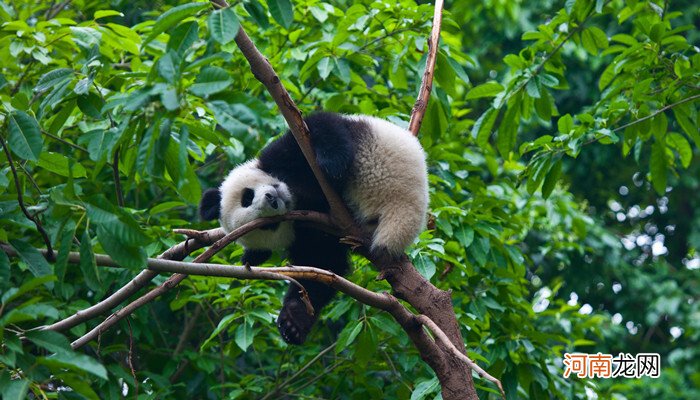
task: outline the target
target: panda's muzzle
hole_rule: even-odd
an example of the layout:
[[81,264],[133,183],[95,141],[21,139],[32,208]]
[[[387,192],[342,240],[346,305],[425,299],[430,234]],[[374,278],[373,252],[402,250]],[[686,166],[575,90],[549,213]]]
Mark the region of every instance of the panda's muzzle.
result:
[[273,209],[277,209],[279,207],[278,202],[278,196],[269,192],[265,194],[265,198],[269,204]]

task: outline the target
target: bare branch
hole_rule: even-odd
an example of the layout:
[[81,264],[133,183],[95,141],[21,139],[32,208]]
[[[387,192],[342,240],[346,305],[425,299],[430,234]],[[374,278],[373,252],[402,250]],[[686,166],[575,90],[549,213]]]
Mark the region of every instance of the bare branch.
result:
[[428,55],[426,61],[426,65],[417,99],[413,108],[408,129],[414,136],[418,136],[422,120],[425,114],[431,93],[435,67],[435,63],[438,51],[439,38],[440,34],[442,17],[443,4],[443,0],[436,0],[434,11],[433,24],[430,36],[428,42]]
[[5,142],[4,138],[0,136],[0,143],[4,151],[12,173],[17,194],[17,200],[21,210],[26,217],[33,222],[40,234],[47,248],[46,257],[50,260],[54,260],[54,253],[49,236],[41,223],[37,217],[30,214],[24,203],[22,189],[19,181],[18,176],[11,153]]
[[[61,331],[69,329],[83,322],[94,318],[111,310],[132,295],[145,286],[158,274],[153,271],[145,270],[141,272],[129,282],[111,295],[94,305],[79,311],[67,318],[50,325],[41,327],[44,330],[52,330]],[[188,239],[170,248],[159,256],[161,259],[179,260],[183,259],[192,252],[208,245],[224,236],[223,230],[221,228],[203,232],[197,240]],[[97,265],[115,267],[120,266],[106,255],[96,254],[95,258]],[[79,263],[80,259],[80,253],[74,252],[70,252],[68,256],[68,262],[75,263]],[[12,254],[4,246],[0,245],[8,254]]]
[[[71,344],[74,349],[80,347],[92,340],[140,307],[146,304],[175,287],[186,278],[187,274],[178,273],[173,275],[163,283],[109,316],[101,323]],[[204,263],[226,246],[245,234],[259,227],[284,220],[286,215],[281,216],[260,218],[243,225],[216,241],[205,251],[194,259],[193,263]],[[324,223],[328,221],[327,216],[321,213],[306,211],[289,213],[298,220],[306,220],[317,223]],[[274,272],[268,279],[287,279],[301,287],[300,283],[293,280],[277,276],[273,278]],[[313,311],[309,302],[304,300],[308,310]],[[149,269],[154,259],[149,259],[148,264]],[[145,270],[139,275],[144,274],[149,277]],[[302,295],[302,299],[309,296]],[[166,261],[161,259],[156,261]]]
[[455,355],[466,363],[470,368],[478,373],[480,377],[487,379],[496,385],[501,393],[502,397],[506,398],[503,388],[500,381],[489,374],[479,366],[466,355],[460,352],[451,342],[442,330],[430,319],[424,315],[420,315],[415,317],[424,325],[431,330],[435,337]]

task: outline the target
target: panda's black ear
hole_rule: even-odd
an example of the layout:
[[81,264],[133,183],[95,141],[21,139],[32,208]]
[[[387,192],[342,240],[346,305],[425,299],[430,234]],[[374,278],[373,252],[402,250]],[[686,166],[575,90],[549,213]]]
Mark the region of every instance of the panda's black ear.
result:
[[204,220],[214,220],[220,218],[220,213],[221,193],[218,188],[212,188],[207,190],[203,193],[202,198],[199,205],[199,211],[200,217]]

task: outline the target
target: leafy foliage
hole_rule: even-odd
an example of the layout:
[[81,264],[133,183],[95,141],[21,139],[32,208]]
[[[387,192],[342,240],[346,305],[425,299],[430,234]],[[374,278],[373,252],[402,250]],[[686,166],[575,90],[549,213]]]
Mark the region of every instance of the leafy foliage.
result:
[[[128,282],[146,261],[176,243],[172,227],[210,227],[193,221],[202,188],[215,186],[230,167],[250,157],[285,127],[282,118],[232,42],[239,26],[244,26],[305,113],[316,109],[376,115],[406,125],[420,83],[433,6],[414,2],[245,0],[228,10],[215,10],[206,2],[111,2],[112,11],[100,2],[0,2],[0,92],[1,138],[13,156],[17,183],[4,152],[0,157],[0,241],[9,243],[21,256],[11,259],[0,251],[0,388],[5,399],[33,396],[120,398],[124,394],[163,398],[241,398],[290,395],[359,398],[435,398],[440,385],[391,317],[340,296],[325,311],[307,346],[290,348],[281,341],[273,322],[280,305],[284,284],[190,277],[176,291],[141,309],[86,350],[72,351],[65,337],[77,338],[98,323],[90,320],[62,334],[27,330],[66,317],[94,303]],[[439,287],[451,290],[470,356],[503,382],[509,398],[587,398],[593,392],[603,397],[698,398],[698,284],[700,238],[698,101],[700,97],[697,10],[693,2],[576,0],[564,2],[451,2],[445,13],[433,93],[420,134],[430,162],[432,224],[409,252],[418,270]],[[571,352],[661,352],[663,369],[659,380],[583,380],[562,378],[562,353]],[[36,249],[45,245],[18,205],[18,195],[45,227],[58,254],[49,264]],[[374,291],[390,289],[363,260],[357,257],[351,280]],[[96,267],[94,256],[108,253],[126,269]],[[235,247],[216,261],[237,264],[242,250]],[[497,397],[495,388],[476,380],[482,398]],[[69,251],[80,252],[80,264],[68,263]]]

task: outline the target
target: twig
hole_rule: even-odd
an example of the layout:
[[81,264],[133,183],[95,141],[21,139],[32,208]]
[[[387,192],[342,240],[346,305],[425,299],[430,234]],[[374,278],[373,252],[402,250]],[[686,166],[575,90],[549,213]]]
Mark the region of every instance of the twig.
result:
[[135,392],[134,398],[138,400],[139,383],[137,378],[135,369],[133,365],[133,333],[130,320],[127,316],[126,320],[129,330],[129,348],[127,360],[128,365],[131,373],[134,380]]
[[42,129],[41,133],[51,138],[60,142],[61,143],[81,151],[85,153],[89,153],[89,151],[85,148],[76,144],[70,142],[62,138]]
[[46,20],[50,20],[56,17],[64,7],[70,3],[70,0],[66,0],[56,5],[52,5],[52,7],[47,12],[45,16],[46,16]]
[[653,113],[646,116],[630,122],[612,130],[616,132],[644,121],[653,118],[658,115],[672,108],[687,102],[693,101],[700,98],[700,93],[694,95],[681,100],[677,102],[663,107],[657,110]]
[[[173,275],[160,285],[112,314],[90,331],[79,338],[70,345],[74,348],[79,348],[95,338],[115,324],[120,320],[142,306],[148,303],[176,286],[189,276],[183,273],[178,273]],[[245,234],[253,230],[271,223],[283,220],[285,216],[262,218],[250,222],[236,229],[215,242],[205,251],[194,259],[193,263],[202,263],[207,261],[226,246]],[[305,217],[316,222],[322,213],[315,213],[308,212],[294,214],[300,219]],[[292,279],[280,277],[274,273],[268,272],[269,279],[287,279],[300,286],[300,284]],[[148,267],[152,269],[153,261],[163,262],[171,260],[159,259],[148,259]],[[310,302],[305,301],[308,311],[311,307]],[[139,275],[147,273],[142,271]]]
[[177,344],[173,352],[173,357],[179,355],[183,349],[187,340],[195,325],[198,319],[202,309],[199,307],[195,307],[195,311],[193,313],[187,321],[183,330],[180,336]]
[[272,396],[278,394],[281,390],[305,371],[317,361],[326,354],[335,348],[337,340],[320,352],[298,370],[290,377],[280,384],[276,386],[273,390],[264,396],[261,400],[266,400]]
[[432,89],[432,85],[438,48],[442,17],[443,0],[436,0],[433,19],[433,25],[428,42],[428,52],[425,69],[422,80],[418,96],[412,111],[408,129],[414,136],[418,136],[422,120],[425,114]]
[[47,249],[46,255],[47,259],[54,260],[55,258],[54,252],[48,235],[38,218],[30,214],[25,206],[21,187],[15,165],[12,157],[3,137],[0,137],[0,145],[2,145],[4,151],[10,167],[14,180],[15,186],[17,193],[17,201],[23,213],[28,219],[32,221],[41,235]]
[[12,88],[10,92],[11,96],[13,96],[17,93],[21,86],[24,80],[30,72],[35,62],[34,58],[32,60],[28,62],[26,66],[23,67],[24,71],[20,77]]
[[[117,306],[126,299],[148,284],[157,274],[155,271],[145,270],[141,272],[129,282],[107,298],[90,307],[79,311],[67,318],[50,325],[40,327],[44,330],[49,330],[62,331],[73,327],[85,321],[89,320],[110,310]],[[180,260],[184,259],[189,253],[212,243],[224,236],[223,230],[219,229],[215,229],[210,231],[206,231],[198,240],[194,240],[189,239],[172,247],[158,257],[162,259]],[[116,263],[107,256],[95,254],[96,265],[118,267]],[[80,253],[74,252],[70,252],[68,256],[68,262],[75,263],[79,263],[80,259]],[[1,248],[11,255],[13,254],[4,245],[0,245]]]
[[419,315],[415,317],[432,332],[434,336],[456,356],[462,360],[481,377],[486,379],[495,384],[498,388],[503,398],[506,398],[504,390],[500,381],[489,374],[467,356],[459,351],[452,343],[442,330],[430,319],[424,315]]

